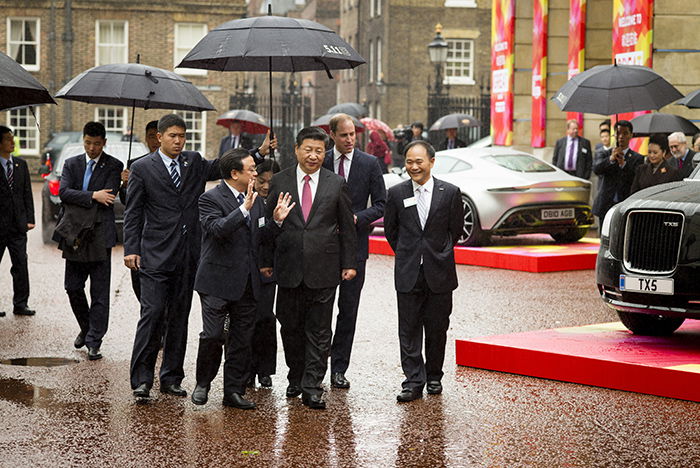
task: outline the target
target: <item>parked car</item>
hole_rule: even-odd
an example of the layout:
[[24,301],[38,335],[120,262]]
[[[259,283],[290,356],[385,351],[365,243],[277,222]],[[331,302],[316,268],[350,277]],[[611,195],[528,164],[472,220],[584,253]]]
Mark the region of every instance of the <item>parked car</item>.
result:
[[[50,243],[54,232],[61,208],[61,202],[59,195],[61,172],[66,159],[84,153],[83,143],[67,143],[63,147],[51,171],[45,178],[44,186],[42,190],[42,238],[44,243]],[[112,140],[108,138],[104,152],[113,156],[123,162],[126,168],[129,148],[129,142],[124,142],[117,139]],[[120,243],[123,238],[123,220],[124,206],[117,197],[114,204],[115,217],[117,225],[117,232]],[[146,154],[148,150],[144,144],[139,142],[133,142],[131,153],[133,158]]]
[[598,289],[605,304],[617,311],[621,321],[632,332],[642,335],[664,335],[673,333],[687,318],[700,319],[700,288],[697,281],[700,276],[700,178],[696,169],[689,179],[650,187],[634,194],[608,211],[601,226],[601,243],[596,266],[596,280]]
[[[63,131],[59,132],[53,133],[50,139],[42,150],[42,162],[45,166],[43,169],[43,174],[47,174],[51,172],[52,168],[65,145],[71,143],[77,143],[82,142],[82,131]],[[107,133],[107,141],[120,141],[123,136],[119,133],[111,133]]]
[[[432,172],[437,178],[452,183],[461,189],[464,208],[463,235],[458,241],[460,245],[475,246],[487,244],[493,234],[506,236],[530,233],[546,233],[559,242],[574,242],[583,237],[594,221],[589,202],[591,185],[589,181],[574,177],[530,154],[503,147],[488,148],[461,148],[437,152]],[[409,178],[404,169],[399,173],[384,174],[387,189]]]

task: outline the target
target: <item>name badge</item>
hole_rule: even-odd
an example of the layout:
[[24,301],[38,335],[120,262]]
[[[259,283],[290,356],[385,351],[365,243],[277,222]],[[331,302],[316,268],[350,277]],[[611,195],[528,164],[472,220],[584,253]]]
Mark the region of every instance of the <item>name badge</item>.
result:
[[258,227],[261,228],[265,226],[265,217],[260,217],[258,221]]
[[585,153],[589,152],[588,151],[586,148],[582,148],[582,152]]
[[412,196],[403,200],[404,206],[406,208],[417,205],[417,201],[415,197],[416,196]]

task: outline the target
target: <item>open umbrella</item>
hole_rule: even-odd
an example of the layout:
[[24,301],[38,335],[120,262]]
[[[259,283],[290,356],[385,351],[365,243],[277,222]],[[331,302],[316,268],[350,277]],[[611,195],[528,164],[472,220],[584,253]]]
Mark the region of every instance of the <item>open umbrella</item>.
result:
[[690,93],[681,99],[676,102],[675,104],[683,105],[689,108],[700,108],[700,88]]
[[673,114],[657,113],[651,113],[638,116],[631,120],[634,130],[634,136],[648,136],[654,133],[671,133],[680,131],[687,135],[694,135],[700,131],[697,126],[687,119]]
[[359,120],[365,127],[366,131],[383,131],[389,141],[396,141],[393,131],[386,123],[380,120],[372,118],[366,117]]
[[241,121],[241,131],[250,134],[265,134],[269,130],[269,126],[265,120],[261,115],[251,111],[242,109],[236,109],[228,111],[217,118],[216,124],[228,128],[233,121]]
[[357,118],[362,118],[368,114],[367,110],[365,106],[361,104],[353,102],[347,102],[334,105],[328,109],[327,114],[331,114],[344,113]]
[[[332,117],[337,114],[327,114],[318,118],[311,123],[312,126],[321,127],[325,132],[330,134],[330,121]],[[353,122],[355,129],[357,133],[361,133],[365,131],[365,127],[355,116],[350,116]]]
[[184,58],[178,67],[184,67],[225,71],[267,71],[269,75],[270,113],[268,122],[274,122],[272,114],[272,71],[291,72],[325,70],[331,79],[330,70],[354,68],[366,62],[352,47],[329,28],[313,21],[271,15],[271,6],[268,4],[268,16],[238,19],[222,24],[208,33]]
[[48,103],[55,104],[56,103],[45,87],[40,84],[37,80],[18,63],[13,59],[0,51],[0,110],[10,109],[14,108]]
[[477,127],[483,125],[480,121],[472,115],[464,113],[453,113],[444,116],[435,121],[428,131],[436,131],[450,129],[455,129],[465,127]]
[[[146,109],[170,109],[196,111],[206,111],[215,109],[207,99],[193,84],[174,72],[138,63],[128,63],[124,64],[111,64],[94,67],[76,76],[57,93],[55,97],[94,104],[132,106],[131,127],[133,129],[135,107]],[[131,153],[131,137],[130,137],[129,160]]]

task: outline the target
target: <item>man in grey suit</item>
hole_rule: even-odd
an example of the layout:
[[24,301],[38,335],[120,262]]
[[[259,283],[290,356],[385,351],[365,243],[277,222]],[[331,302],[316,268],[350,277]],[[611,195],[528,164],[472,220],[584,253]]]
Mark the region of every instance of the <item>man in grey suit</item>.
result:
[[280,323],[286,362],[289,367],[287,397],[292,398],[302,394],[302,403],[314,409],[326,409],[321,384],[325,376],[331,339],[332,312],[336,286],[343,280],[351,280],[356,276],[357,256],[357,237],[347,186],[343,178],[322,167],[328,136],[320,128],[310,127],[301,130],[296,139],[295,152],[298,164],[273,176],[267,205],[267,219],[272,220],[276,200],[283,194],[289,193],[296,206],[282,224],[270,221],[271,235],[263,240],[266,245],[261,256],[261,271],[269,278],[276,270],[278,284],[277,317]]

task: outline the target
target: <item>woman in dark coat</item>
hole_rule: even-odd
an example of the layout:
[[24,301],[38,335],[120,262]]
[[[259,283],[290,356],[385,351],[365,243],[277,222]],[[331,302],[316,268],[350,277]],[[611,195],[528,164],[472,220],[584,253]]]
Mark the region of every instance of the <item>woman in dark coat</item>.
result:
[[656,185],[680,180],[680,176],[678,170],[671,166],[667,159],[670,154],[667,136],[660,134],[653,134],[650,138],[648,146],[648,154],[645,163],[638,166],[635,174],[630,193],[634,193],[645,188]]

